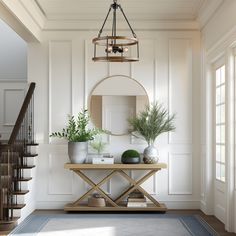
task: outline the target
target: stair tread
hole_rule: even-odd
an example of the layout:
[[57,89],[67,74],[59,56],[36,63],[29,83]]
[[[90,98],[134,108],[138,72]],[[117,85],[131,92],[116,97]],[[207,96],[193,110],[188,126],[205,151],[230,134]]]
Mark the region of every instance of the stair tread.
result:
[[25,165],[21,166],[16,166],[17,169],[31,169],[37,167],[34,165]]
[[40,144],[36,143],[26,143],[26,146],[38,146]]
[[0,224],[10,224],[14,222],[15,222],[21,218],[19,217],[13,217],[12,219],[6,220],[0,220]]
[[32,177],[29,177],[25,178],[16,178],[12,180],[14,181],[24,182],[32,180]]
[[37,154],[25,153],[24,152],[23,157],[35,157],[39,155]]
[[28,191],[30,190],[22,190],[18,191],[13,191],[12,194],[15,195],[24,195],[30,192]]
[[11,165],[12,166],[17,164],[14,163],[0,163],[0,166],[6,166]]
[[25,207],[27,205],[25,204],[12,204],[8,205],[3,205],[3,208],[16,209],[21,209]]

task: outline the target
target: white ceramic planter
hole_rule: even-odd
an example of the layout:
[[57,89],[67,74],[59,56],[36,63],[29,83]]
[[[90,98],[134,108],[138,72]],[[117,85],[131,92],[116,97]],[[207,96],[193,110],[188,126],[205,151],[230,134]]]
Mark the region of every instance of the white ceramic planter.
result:
[[68,145],[68,154],[71,161],[71,163],[76,163],[78,164],[85,163],[87,157],[88,149],[88,142],[69,142]]
[[157,163],[159,159],[158,155],[158,151],[153,145],[149,145],[148,147],[144,149],[143,158],[144,163],[147,164],[153,164]]

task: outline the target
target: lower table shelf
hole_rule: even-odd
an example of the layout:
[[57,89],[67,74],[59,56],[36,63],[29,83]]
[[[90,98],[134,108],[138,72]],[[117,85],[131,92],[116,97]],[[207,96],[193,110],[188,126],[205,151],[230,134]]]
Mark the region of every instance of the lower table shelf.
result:
[[76,211],[143,211],[162,212],[166,212],[167,210],[167,208],[165,204],[164,203],[160,203],[160,206],[157,207],[157,206],[151,203],[149,203],[148,202],[147,207],[128,207],[124,204],[119,204],[119,206],[117,207],[112,206],[100,207],[91,207],[84,204],[73,205],[73,203],[69,203],[64,207],[64,211],[69,211],[67,212]]

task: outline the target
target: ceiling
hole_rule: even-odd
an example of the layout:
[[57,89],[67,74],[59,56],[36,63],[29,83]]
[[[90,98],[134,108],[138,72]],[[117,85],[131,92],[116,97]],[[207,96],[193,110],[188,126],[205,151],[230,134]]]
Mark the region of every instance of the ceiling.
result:
[[[197,18],[199,11],[208,0],[118,0],[118,2],[122,7],[125,13],[130,20],[194,20]],[[107,12],[112,0],[34,0],[37,5],[47,20],[103,20]]]

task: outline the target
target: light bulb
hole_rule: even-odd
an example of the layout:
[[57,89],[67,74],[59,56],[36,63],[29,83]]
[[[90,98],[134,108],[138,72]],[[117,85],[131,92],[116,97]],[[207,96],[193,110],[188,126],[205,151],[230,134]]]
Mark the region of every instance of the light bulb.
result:
[[105,50],[106,53],[111,53],[113,49],[112,46],[108,46]]

